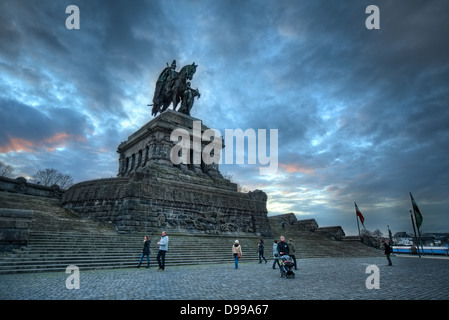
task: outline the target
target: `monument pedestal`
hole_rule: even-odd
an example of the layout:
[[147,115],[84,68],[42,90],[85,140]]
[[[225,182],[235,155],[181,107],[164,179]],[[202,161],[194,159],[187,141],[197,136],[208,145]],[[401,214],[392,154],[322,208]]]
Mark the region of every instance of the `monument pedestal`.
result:
[[[207,142],[201,141],[203,133],[210,128],[203,125],[201,120],[192,117],[172,110],[167,110],[160,115],[149,122],[119,145],[117,151],[120,155],[119,160],[119,169],[118,176],[123,177],[129,176],[136,172],[147,172],[151,165],[155,164],[169,169],[176,167],[188,175],[200,176],[204,174],[211,177],[222,178],[217,164],[206,164],[201,158],[193,162],[194,151],[201,152]],[[177,129],[180,129],[188,133],[192,140],[196,139],[201,146],[197,146],[198,150],[194,150],[193,142],[191,144],[189,153],[190,162],[174,165],[170,154],[172,148],[179,142],[174,142],[170,139],[172,132]],[[194,127],[194,121],[201,124],[197,133]]]
[[[172,110],[167,110],[146,124],[118,146],[119,160],[118,178],[114,178],[88,181],[76,184],[67,190],[62,197],[62,205],[77,212],[84,217],[115,223],[118,232],[142,232],[147,233],[165,230],[174,230],[183,232],[233,235],[258,234],[271,238],[272,234],[267,215],[266,203],[267,197],[263,191],[257,190],[247,193],[238,192],[236,184],[222,177],[217,164],[184,164],[174,165],[170,159],[170,151],[176,143],[170,140],[171,131],[180,128],[193,134],[193,122],[199,120]],[[209,128],[201,126],[201,134]]]

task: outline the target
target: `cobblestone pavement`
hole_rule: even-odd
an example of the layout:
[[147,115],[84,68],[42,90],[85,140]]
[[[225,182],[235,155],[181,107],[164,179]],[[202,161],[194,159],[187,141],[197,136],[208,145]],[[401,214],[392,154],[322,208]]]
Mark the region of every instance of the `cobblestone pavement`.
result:
[[[322,258],[298,260],[298,268],[295,279],[285,279],[280,277],[279,270],[272,270],[272,259],[268,264],[248,263],[241,263],[238,270],[234,269],[233,263],[214,265],[186,266],[167,267],[165,271],[158,271],[154,264],[149,268],[132,268],[97,270],[80,270],[80,289],[67,289],[66,280],[71,274],[63,272],[51,272],[28,274],[14,274],[0,275],[0,300],[123,300],[145,299],[154,300],[304,300],[327,299],[338,300],[342,299],[359,300],[398,300],[431,299],[444,300],[449,299],[449,259],[392,257],[394,266],[386,266],[386,259],[382,257],[371,258]],[[375,272],[370,271],[373,265],[378,267],[378,288],[368,289],[366,284],[373,287]]]

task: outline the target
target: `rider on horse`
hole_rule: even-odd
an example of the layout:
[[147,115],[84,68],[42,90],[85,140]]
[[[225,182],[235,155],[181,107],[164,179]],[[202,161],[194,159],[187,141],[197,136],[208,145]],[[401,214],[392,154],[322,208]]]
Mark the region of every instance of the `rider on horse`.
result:
[[[153,101],[152,115],[156,116],[158,112],[164,112],[172,102],[174,111],[178,103],[182,101],[180,112],[188,114],[193,104],[193,96],[200,96],[197,88],[195,92],[193,92],[189,85],[190,83],[187,84],[187,80],[191,80],[194,73],[195,73],[197,65],[194,64],[183,67],[180,72],[176,72],[176,60],[173,60],[171,66],[167,66],[161,73],[156,83],[156,86]],[[189,101],[184,101],[185,99],[189,99]]]

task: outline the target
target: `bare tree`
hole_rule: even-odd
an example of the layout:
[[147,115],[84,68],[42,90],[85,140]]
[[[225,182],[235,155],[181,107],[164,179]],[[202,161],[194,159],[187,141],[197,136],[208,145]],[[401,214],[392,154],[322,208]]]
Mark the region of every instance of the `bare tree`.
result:
[[68,174],[63,174],[55,169],[50,169],[46,169],[37,171],[32,178],[33,182],[41,185],[48,186],[58,185],[62,189],[66,189],[73,185],[73,178]]
[[67,189],[74,184],[73,178],[68,174],[61,174],[59,178],[59,185],[63,190]]
[[383,233],[378,229],[377,229],[373,232],[372,236],[378,239],[380,239],[382,236],[383,238]]
[[372,236],[372,232],[366,229],[362,229],[360,233],[362,236],[366,236],[370,237]]
[[14,174],[14,169],[12,166],[8,165],[0,161],[0,176],[3,176],[9,178],[13,178]]
[[381,238],[383,236],[382,232],[378,229],[372,232],[366,229],[361,230],[361,236],[367,236],[377,238]]

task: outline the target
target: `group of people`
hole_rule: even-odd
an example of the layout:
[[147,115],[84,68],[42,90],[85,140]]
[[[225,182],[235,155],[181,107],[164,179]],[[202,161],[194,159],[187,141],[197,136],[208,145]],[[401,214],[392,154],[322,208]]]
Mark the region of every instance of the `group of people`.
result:
[[[273,256],[274,260],[271,268],[276,269],[276,264],[280,267],[279,259],[284,255],[288,255],[293,259],[295,271],[297,269],[297,264],[295,255],[296,253],[296,247],[291,237],[289,238],[289,242],[287,243],[284,236],[280,236],[280,241],[274,239],[273,248]],[[169,238],[166,231],[162,231],[161,237],[157,244],[160,247],[157,255],[157,259],[159,267],[158,271],[162,271],[165,270],[165,256],[168,250],[168,246]],[[147,268],[149,268],[150,262],[150,241],[148,236],[144,236],[144,242],[139,263],[137,267],[140,267],[145,256],[147,257]],[[238,240],[235,240],[234,244],[232,247],[232,253],[234,257],[235,265],[235,269],[238,269],[238,262],[242,255],[242,250]],[[264,255],[264,242],[261,238],[258,245],[259,264],[264,260],[266,264],[268,262]],[[383,241],[384,251],[388,261],[388,265],[391,266],[392,264],[390,257],[391,249],[389,245]]]
[[[168,250],[168,246],[169,238],[166,231],[162,231],[161,237],[159,241],[158,240],[157,245],[159,245],[159,250],[157,255],[157,259],[159,267],[158,271],[164,271],[165,269],[165,256]],[[146,256],[147,258],[147,268],[149,268],[150,262],[150,247],[151,241],[150,241],[148,236],[145,236],[144,239],[143,244],[143,248],[141,252],[141,255],[139,263],[137,267],[139,268],[140,267],[144,257]]]
[[282,256],[286,255],[290,256],[293,261],[295,270],[297,270],[296,251],[296,246],[292,239],[293,238],[289,238],[289,242],[287,243],[284,236],[281,236],[279,242],[278,240],[274,240],[273,247],[273,257],[274,259],[272,267],[274,269],[276,269],[276,265],[280,266],[279,260]]
[[[289,238],[289,242],[287,243],[284,236],[280,236],[280,241],[274,239],[273,250],[273,256],[274,260],[272,268],[276,270],[276,263],[280,267],[279,258],[284,255],[288,255],[293,259],[294,265],[295,270],[297,270],[297,264],[295,255],[296,253],[296,248],[295,244],[291,238]],[[238,240],[235,240],[234,244],[232,247],[232,252],[234,257],[235,265],[235,269],[238,269],[238,262],[242,255],[242,250]],[[266,263],[268,262],[264,255],[264,243],[263,239],[260,239],[258,246],[259,263],[262,263],[262,259]]]
[[[281,236],[279,241],[274,239],[273,250],[273,256],[274,260],[273,265],[274,270],[276,263],[279,267],[279,260],[282,255],[289,255],[293,259],[296,270],[297,268],[296,260],[295,256],[296,248],[294,243],[290,237],[289,242],[285,242],[285,237]],[[157,244],[160,247],[157,255],[157,260],[159,267],[158,271],[162,271],[165,270],[165,256],[168,250],[168,246],[169,238],[166,231],[162,231],[161,237]],[[139,263],[136,268],[140,268],[141,265],[145,256],[147,257],[147,269],[150,265],[150,246],[151,242],[148,236],[144,236],[143,246]],[[242,249],[239,243],[239,240],[235,240],[234,244],[232,247],[232,253],[234,257],[235,265],[235,269],[238,269],[238,262],[242,255]],[[264,260],[266,264],[268,262],[264,255],[264,243],[263,239],[260,239],[258,246],[259,264]]]

